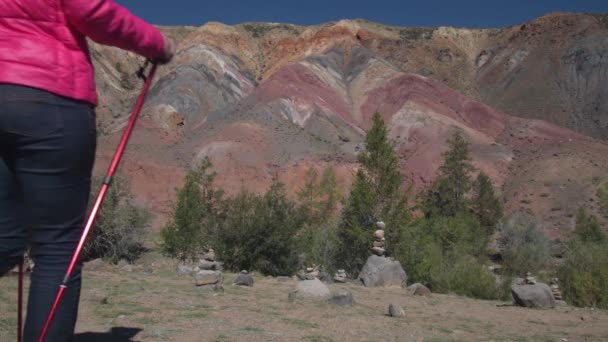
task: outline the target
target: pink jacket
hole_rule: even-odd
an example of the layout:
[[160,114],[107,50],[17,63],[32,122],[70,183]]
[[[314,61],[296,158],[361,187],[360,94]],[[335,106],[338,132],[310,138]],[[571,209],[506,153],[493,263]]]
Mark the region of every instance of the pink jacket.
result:
[[149,58],[157,58],[163,55],[164,47],[163,37],[158,29],[131,14],[129,11],[110,0],[0,0],[0,82],[28,86],[45,90],[62,96],[97,104],[93,66],[91,60],[85,35],[101,44],[110,45],[129,50]]

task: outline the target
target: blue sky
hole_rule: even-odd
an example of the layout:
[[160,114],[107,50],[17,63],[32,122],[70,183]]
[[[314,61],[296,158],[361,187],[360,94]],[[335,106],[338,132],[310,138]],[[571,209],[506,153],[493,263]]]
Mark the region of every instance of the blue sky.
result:
[[114,0],[146,20],[159,25],[201,25],[209,21],[217,21],[229,24],[255,21],[282,22],[304,25],[316,24],[335,20],[361,18],[392,25],[407,26],[446,26],[469,27],[500,27],[518,24],[550,12],[559,11],[597,13],[608,13],[608,0],[420,0],[416,1],[402,0],[298,0],[139,0]]

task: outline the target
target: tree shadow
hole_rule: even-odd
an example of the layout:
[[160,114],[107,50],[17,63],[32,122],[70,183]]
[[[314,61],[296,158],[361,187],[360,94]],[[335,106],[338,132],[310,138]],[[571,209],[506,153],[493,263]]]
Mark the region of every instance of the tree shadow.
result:
[[109,332],[88,332],[75,334],[72,342],[134,342],[133,338],[140,332],[144,330],[140,328],[114,327],[112,327]]

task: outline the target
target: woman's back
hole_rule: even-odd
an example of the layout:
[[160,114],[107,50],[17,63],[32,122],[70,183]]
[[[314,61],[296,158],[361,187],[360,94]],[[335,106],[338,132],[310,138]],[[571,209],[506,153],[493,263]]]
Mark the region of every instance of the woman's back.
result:
[[164,54],[164,43],[162,35],[157,29],[134,16],[125,9],[108,0],[21,0],[0,2],[0,82],[28,86],[45,90],[62,96],[97,104],[93,68],[89,54],[85,35],[100,43],[120,47],[150,58],[158,58]]

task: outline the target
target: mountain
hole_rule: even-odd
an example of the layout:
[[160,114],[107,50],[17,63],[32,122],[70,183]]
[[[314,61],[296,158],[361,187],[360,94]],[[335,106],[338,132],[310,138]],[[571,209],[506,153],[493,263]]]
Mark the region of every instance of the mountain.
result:
[[[602,138],[608,137],[604,47],[608,47],[608,16],[553,14],[513,28],[480,30],[448,28],[399,28],[358,20],[347,20],[310,27],[269,23],[251,23],[234,26],[211,22],[201,27],[161,28],[179,40],[179,51],[173,63],[160,69],[121,169],[130,177],[139,199],[158,215],[157,224],[164,220],[174,200],[174,189],[181,183],[186,169],[205,156],[210,156],[219,175],[217,183],[232,194],[242,188],[263,192],[277,176],[293,193],[300,187],[307,168],[335,164],[341,186],[347,189],[356,170],[356,157],[375,111],[382,113],[399,155],[404,176],[418,191],[432,182],[450,134],[458,129],[471,143],[475,166],[489,174],[502,193],[508,211],[528,209],[544,221],[547,234],[556,239],[572,229],[576,211],[583,204],[606,220],[606,213],[596,189],[608,179],[608,144]],[[133,75],[141,60],[129,53],[92,44],[101,104],[98,109],[100,134],[97,171],[106,167],[141,84]]]

